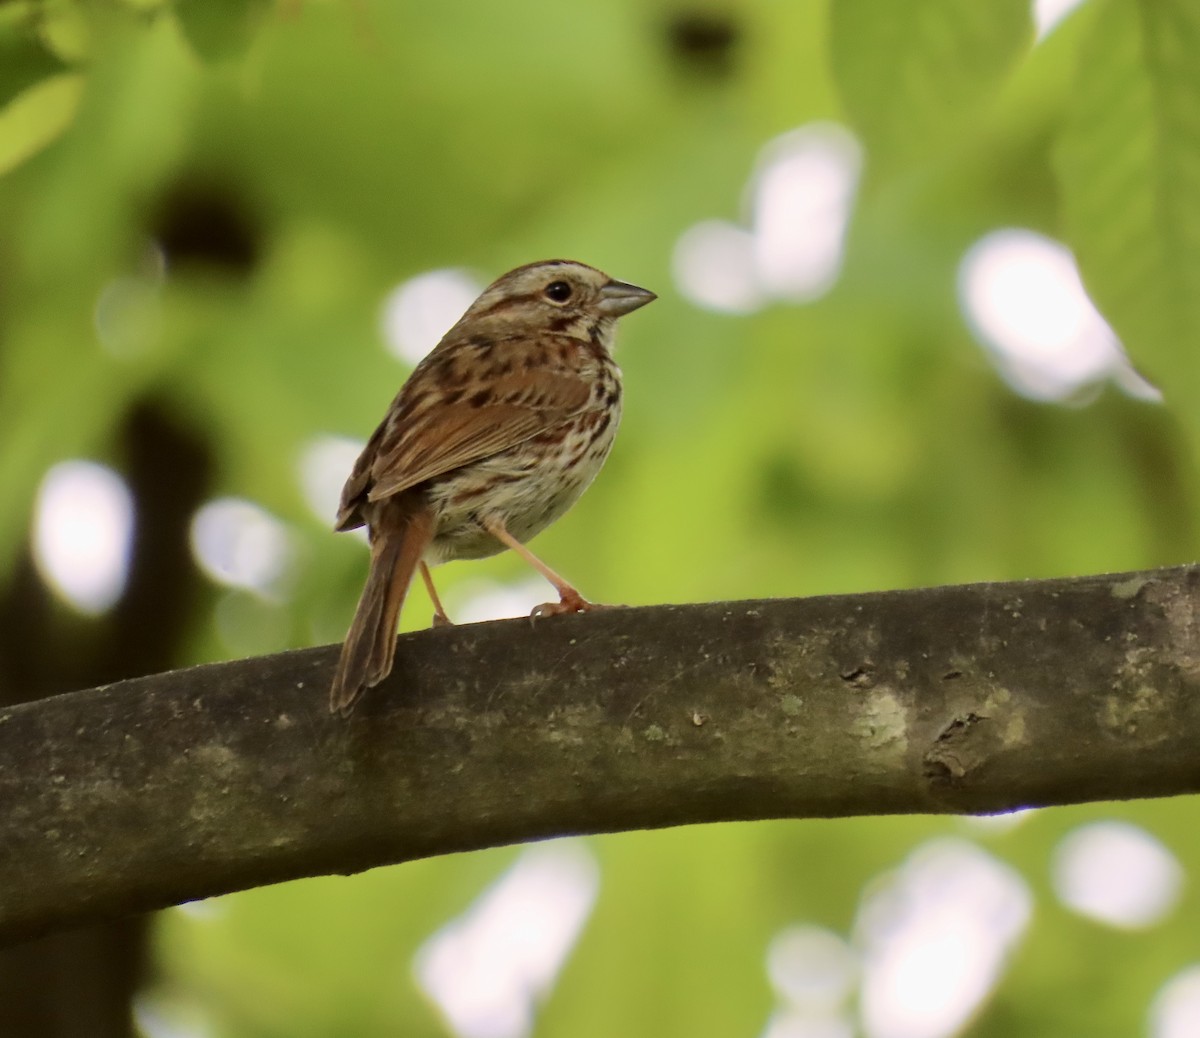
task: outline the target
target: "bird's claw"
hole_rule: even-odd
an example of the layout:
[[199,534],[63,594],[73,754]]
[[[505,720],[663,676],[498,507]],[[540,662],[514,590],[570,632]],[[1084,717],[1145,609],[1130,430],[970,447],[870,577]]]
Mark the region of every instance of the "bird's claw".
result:
[[575,592],[573,595],[564,595],[559,602],[549,602],[538,605],[530,612],[530,621],[535,624],[538,620],[553,616],[572,613],[582,613],[603,610],[611,607],[602,604],[590,602]]

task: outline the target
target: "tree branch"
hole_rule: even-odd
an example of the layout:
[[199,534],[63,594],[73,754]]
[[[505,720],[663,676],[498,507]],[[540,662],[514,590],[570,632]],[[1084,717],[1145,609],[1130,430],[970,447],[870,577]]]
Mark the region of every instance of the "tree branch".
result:
[[162,674],[0,710],[0,938],[13,939],[81,919],[151,908],[267,883],[569,833],[590,833],[726,820],[917,812],[966,812],[1200,791],[1200,566],[1143,573],[816,598],[625,609],[537,622],[515,620],[403,635],[393,677],[367,696],[349,722],[328,715],[325,699],[337,649],[325,647]]

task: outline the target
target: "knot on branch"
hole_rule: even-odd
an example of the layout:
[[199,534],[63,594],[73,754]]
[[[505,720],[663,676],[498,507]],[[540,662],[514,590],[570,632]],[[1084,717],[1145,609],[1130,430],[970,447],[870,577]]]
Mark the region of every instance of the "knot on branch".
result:
[[939,734],[924,758],[924,773],[926,778],[935,783],[952,783],[960,781],[986,759],[991,749],[988,728],[989,718],[970,712],[952,720]]

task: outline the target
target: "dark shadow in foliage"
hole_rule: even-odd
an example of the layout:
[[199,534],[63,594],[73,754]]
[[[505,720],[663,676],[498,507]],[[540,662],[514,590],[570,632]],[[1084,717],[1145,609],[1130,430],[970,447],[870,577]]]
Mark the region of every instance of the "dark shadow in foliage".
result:
[[163,250],[169,268],[173,270],[202,267],[236,276],[250,273],[257,264],[261,253],[261,228],[251,215],[250,207],[238,193],[217,180],[199,177],[187,177],[178,181],[165,194],[153,213],[148,232]]
[[[51,597],[26,551],[0,601],[0,626],[6,633],[4,652],[0,656],[0,702],[37,698],[70,688],[99,684],[174,666],[204,591],[190,554],[188,532],[191,516],[210,491],[213,467],[209,445],[193,430],[183,428],[163,402],[151,401],[136,405],[123,422],[119,446],[124,473],[136,503],[136,529],[126,592],[113,610],[97,621],[68,615]],[[140,916],[60,932],[0,952],[0,1036],[31,1038],[130,1038],[134,1033],[130,1002],[147,975],[146,917]]]
[[676,12],[666,23],[666,39],[669,51],[676,64],[687,72],[717,79],[727,78],[735,72],[738,44],[741,37],[741,28],[736,18],[731,14],[700,10]]

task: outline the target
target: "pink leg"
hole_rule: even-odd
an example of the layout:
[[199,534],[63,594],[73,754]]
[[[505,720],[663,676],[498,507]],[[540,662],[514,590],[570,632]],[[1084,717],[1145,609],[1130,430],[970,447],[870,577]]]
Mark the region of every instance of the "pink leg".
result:
[[509,533],[501,520],[493,518],[483,522],[487,531],[525,560],[551,583],[560,596],[559,603],[542,603],[531,612],[531,620],[558,614],[583,612],[604,607],[588,601],[570,584]]
[[423,560],[419,566],[422,578],[435,609],[432,627],[453,626],[453,623],[445,612],[433,582],[428,565]]

